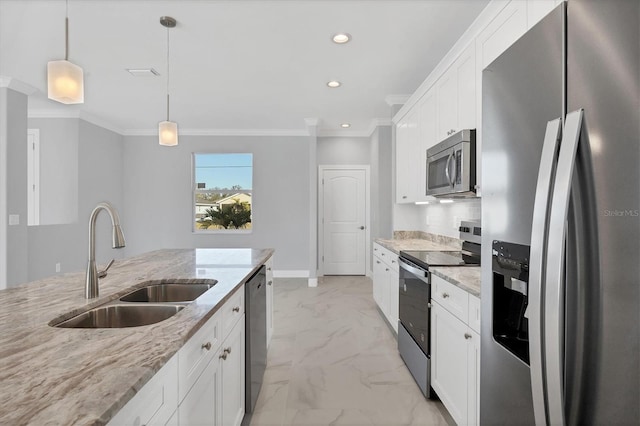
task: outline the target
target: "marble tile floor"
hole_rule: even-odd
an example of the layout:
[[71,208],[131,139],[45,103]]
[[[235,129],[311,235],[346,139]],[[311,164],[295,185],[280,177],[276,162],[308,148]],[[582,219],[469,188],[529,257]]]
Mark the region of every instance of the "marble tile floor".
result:
[[420,392],[398,353],[394,336],[376,308],[372,295],[372,281],[367,277],[334,276],[321,278],[318,288],[308,288],[306,279],[279,278],[274,281],[274,333],[268,353],[267,367],[261,392],[250,425],[447,425],[451,421],[440,401],[427,401]]

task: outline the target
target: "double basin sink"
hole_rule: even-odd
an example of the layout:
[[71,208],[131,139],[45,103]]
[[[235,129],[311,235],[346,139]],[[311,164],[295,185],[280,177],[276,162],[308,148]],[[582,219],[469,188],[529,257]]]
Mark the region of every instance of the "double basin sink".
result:
[[133,327],[153,324],[168,319],[180,311],[190,302],[194,300],[211,288],[215,284],[215,280],[205,284],[193,284],[171,283],[150,284],[132,291],[121,297],[117,301],[109,302],[102,306],[97,307],[62,321],[51,321],[50,326],[64,328],[118,328]]

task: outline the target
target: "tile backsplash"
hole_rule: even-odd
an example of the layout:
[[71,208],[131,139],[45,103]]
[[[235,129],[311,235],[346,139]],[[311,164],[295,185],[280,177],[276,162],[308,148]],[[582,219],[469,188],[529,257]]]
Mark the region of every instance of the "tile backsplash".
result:
[[419,229],[429,233],[447,236],[455,238],[459,238],[459,232],[458,228],[462,220],[480,221],[481,215],[481,199],[474,199],[470,200],[457,200],[452,203],[441,204],[441,203],[418,206],[422,223]]

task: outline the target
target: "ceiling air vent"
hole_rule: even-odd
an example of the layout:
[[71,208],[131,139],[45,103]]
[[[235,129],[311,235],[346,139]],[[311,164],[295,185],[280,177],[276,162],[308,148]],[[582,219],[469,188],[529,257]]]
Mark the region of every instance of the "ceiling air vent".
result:
[[160,75],[156,70],[152,68],[147,68],[149,69],[126,69],[130,74],[136,77],[149,77],[158,76]]

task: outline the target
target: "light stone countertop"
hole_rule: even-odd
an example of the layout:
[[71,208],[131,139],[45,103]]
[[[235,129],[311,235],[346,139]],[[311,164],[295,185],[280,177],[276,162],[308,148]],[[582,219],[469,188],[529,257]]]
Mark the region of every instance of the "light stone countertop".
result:
[[475,296],[479,298],[481,297],[481,266],[463,266],[461,267],[438,267],[430,268],[430,271],[434,274]]
[[[274,252],[270,249],[178,249],[156,251],[115,262],[104,279],[100,279],[100,298],[89,300],[84,299],[84,272],[59,275],[0,291],[0,425],[102,425],[107,423],[223,304]],[[51,320],[83,311],[118,298],[149,281],[205,282],[212,279],[219,280],[215,286],[174,316],[164,321],[147,326],[113,329],[77,329],[55,328],[48,325]]]
[[440,242],[431,241],[424,239],[417,239],[411,238],[409,239],[376,239],[375,242],[397,254],[402,250],[429,250],[452,251],[458,250],[460,249]]

